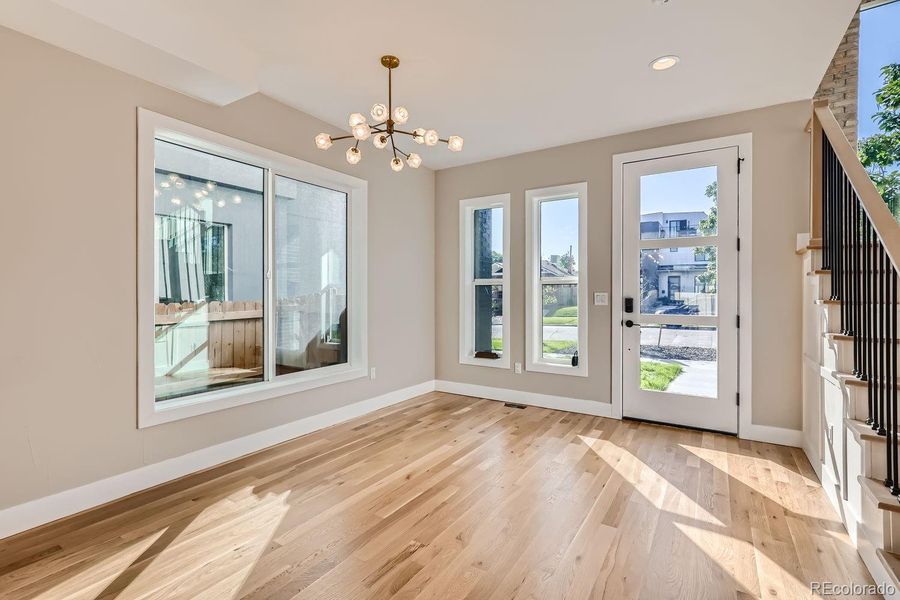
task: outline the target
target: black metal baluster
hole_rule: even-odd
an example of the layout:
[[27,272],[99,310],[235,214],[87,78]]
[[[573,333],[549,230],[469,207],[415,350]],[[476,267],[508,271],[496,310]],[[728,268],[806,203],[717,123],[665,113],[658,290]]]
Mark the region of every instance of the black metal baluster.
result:
[[[831,200],[828,196],[829,180],[829,174],[831,170],[831,157],[829,153],[828,141],[823,134],[822,139],[822,269],[831,269]],[[832,280],[832,291],[834,287],[834,283]]]
[[[867,421],[873,429],[877,429],[877,417],[874,396],[874,373],[874,350],[873,345],[874,315],[871,309],[873,294],[871,282],[867,282],[864,288],[864,300],[863,307],[866,324],[866,351],[865,370],[863,378],[868,383],[866,391],[869,408],[869,417]],[[871,225],[866,217],[865,232],[864,259],[865,263],[864,272],[870,275],[872,264],[872,232]]]
[[885,395],[887,381],[885,374],[887,363],[886,351],[884,340],[887,340],[888,333],[885,328],[884,307],[887,302],[884,291],[884,248],[879,240],[877,247],[878,251],[875,261],[875,280],[878,284],[878,292],[875,298],[875,313],[878,317],[878,332],[877,336],[878,342],[878,364],[876,368],[878,372],[875,383],[878,394],[878,435],[884,435],[887,431],[884,426],[885,416],[885,410],[887,406],[887,399]]
[[852,239],[852,248],[851,259],[853,272],[851,302],[852,311],[851,328],[853,355],[853,376],[860,377],[860,338],[861,332],[859,320],[859,297],[860,285],[859,236],[860,221],[858,197],[853,192],[852,196],[853,204]]
[[896,384],[896,278],[888,257],[885,253],[884,270],[884,279],[888,286],[888,292],[885,307],[886,314],[888,318],[888,329],[885,336],[884,343],[888,360],[887,383],[885,394],[888,405],[888,417],[886,447],[886,472],[885,485],[893,489],[896,483],[894,472],[896,468],[896,431],[897,427],[896,416],[896,404],[895,400]]
[[888,289],[884,308],[888,321],[888,326],[885,332],[883,343],[887,357],[888,368],[885,374],[887,378],[885,388],[885,402],[887,402],[887,420],[886,461],[887,473],[885,477],[884,484],[893,490],[895,481],[894,474],[896,456],[895,454],[897,439],[897,406],[894,396],[896,392],[897,368],[896,347],[897,309],[896,305],[897,297],[896,280],[893,267],[885,251],[883,266],[883,277]]

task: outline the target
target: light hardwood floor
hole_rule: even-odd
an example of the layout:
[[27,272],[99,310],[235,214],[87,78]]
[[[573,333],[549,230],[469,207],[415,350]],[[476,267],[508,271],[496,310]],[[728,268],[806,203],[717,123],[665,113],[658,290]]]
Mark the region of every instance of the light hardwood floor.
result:
[[872,583],[801,450],[713,434],[534,408],[514,409],[493,401],[433,393],[0,542],[0,598],[71,598],[350,599],[361,598],[433,599],[682,598],[808,598],[810,581]]

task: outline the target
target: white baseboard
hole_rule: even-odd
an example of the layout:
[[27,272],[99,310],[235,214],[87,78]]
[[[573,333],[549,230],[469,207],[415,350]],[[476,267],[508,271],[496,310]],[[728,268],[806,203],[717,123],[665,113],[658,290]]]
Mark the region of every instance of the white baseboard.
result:
[[[611,418],[621,418],[614,413],[612,404],[588,400],[484,386],[466,383],[441,380],[435,380],[435,389],[439,391],[507,402],[511,402],[552,409]],[[778,427],[758,425],[751,425],[740,432],[740,438],[802,448],[803,437],[802,431]]]
[[778,427],[753,424],[749,424],[742,427],[739,433],[739,438],[755,441],[764,442],[800,448],[803,448],[803,432],[799,430]]
[[435,390],[435,382],[431,380],[272,428],[149,465],[35,500],[0,510],[0,539],[32,528],[100,505],[166,482],[240,457],[329,426],[337,424]]
[[608,403],[574,398],[484,386],[472,384],[440,380],[435,380],[435,390],[451,393],[507,402],[511,402],[545,408],[604,417],[613,417],[612,405]]

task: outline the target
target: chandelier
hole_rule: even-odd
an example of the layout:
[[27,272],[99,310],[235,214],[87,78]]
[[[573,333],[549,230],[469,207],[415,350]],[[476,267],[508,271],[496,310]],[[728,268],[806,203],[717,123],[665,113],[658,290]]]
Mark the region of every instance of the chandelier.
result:
[[405,125],[409,118],[409,111],[403,106],[392,107],[391,71],[399,66],[399,60],[396,56],[386,55],[381,58],[381,64],[388,69],[388,104],[375,103],[369,112],[374,124],[369,125],[367,117],[360,113],[352,113],[349,118],[350,134],[333,138],[324,132],[315,137],[316,146],[322,150],[327,150],[336,141],[353,138],[356,143],[346,150],[346,161],[354,165],[360,162],[363,155],[358,145],[372,137],[375,149],[384,149],[390,144],[393,155],[389,164],[394,172],[403,170],[403,162],[398,154],[404,157],[411,168],[418,168],[422,163],[422,158],[415,152],[408,153],[397,147],[394,137],[397,134],[408,136],[417,144],[423,144],[427,146],[434,146],[441,142],[446,143],[450,151],[457,152],[463,150],[464,138],[455,135],[444,139],[433,129],[416,128],[410,132],[396,127]]

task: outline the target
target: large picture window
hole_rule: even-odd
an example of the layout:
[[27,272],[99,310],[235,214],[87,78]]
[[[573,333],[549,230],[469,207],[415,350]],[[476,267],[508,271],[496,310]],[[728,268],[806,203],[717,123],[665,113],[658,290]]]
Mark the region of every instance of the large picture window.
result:
[[532,371],[587,376],[587,254],[586,223],[587,187],[584,183],[526,191],[527,220],[526,241],[527,250],[526,355],[527,368]]
[[143,427],[366,375],[365,308],[365,182],[143,110],[139,114],[139,425]]
[[460,204],[460,363],[509,369],[509,298],[508,291],[509,221],[509,194],[463,200]]

